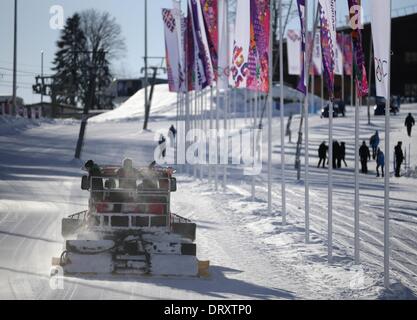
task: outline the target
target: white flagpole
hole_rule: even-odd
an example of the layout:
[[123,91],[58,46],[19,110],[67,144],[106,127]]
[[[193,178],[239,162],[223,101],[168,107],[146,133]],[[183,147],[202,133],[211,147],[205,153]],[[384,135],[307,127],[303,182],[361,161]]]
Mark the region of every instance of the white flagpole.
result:
[[272,34],[274,15],[274,10],[273,6],[276,1],[270,0],[270,24],[269,47],[269,83],[268,106],[269,104],[268,111],[268,215],[272,215],[272,117],[273,99],[272,94],[273,96],[273,66],[272,62],[273,58],[273,38]]
[[286,223],[286,188],[285,165],[286,160],[285,155],[285,143],[284,112],[284,89],[283,52],[283,38],[284,34],[283,25],[282,0],[279,0],[279,14],[280,12],[279,20],[280,40],[279,51],[280,75],[280,100],[281,140],[281,184],[282,218],[282,224],[285,225]]
[[[210,133],[213,129],[213,122],[214,118],[213,113],[213,101],[214,97],[213,90],[213,85],[211,85],[210,90],[210,121],[209,123]],[[209,182],[211,185],[213,178],[213,170],[211,163],[209,163]],[[211,140],[211,136],[209,136],[210,142],[210,143],[214,143]]]
[[305,0],[305,16],[304,20],[305,40],[306,38],[305,47],[304,74],[307,80],[306,93],[304,99],[304,113],[305,147],[305,240],[307,244],[309,241],[309,233],[310,211],[310,201],[309,172],[309,107],[308,109],[309,93],[308,83],[309,75],[309,57],[307,53],[308,45],[308,7],[308,0]]
[[354,252],[355,264],[360,264],[360,240],[359,236],[360,224],[360,212],[359,208],[360,204],[359,193],[359,129],[359,100],[356,95],[355,112],[355,171],[354,182],[355,186],[354,207]]
[[[389,274],[390,270],[389,268],[390,262],[390,212],[389,208],[390,204],[390,172],[389,168],[390,160],[390,108],[391,100],[390,102],[391,90],[391,30],[390,28],[389,41],[388,70],[388,90],[386,102],[385,115],[385,167],[386,165],[385,176],[384,208],[384,284],[386,288],[390,288],[390,278]],[[391,19],[392,0],[390,0],[389,6],[390,18]],[[391,20],[390,23],[391,26]]]
[[[252,94],[253,98],[253,108],[251,108],[253,111],[253,127],[256,131],[257,122],[258,106],[258,90],[257,90]],[[252,177],[252,185],[251,189],[252,197],[252,201],[255,201],[256,193],[256,187],[255,189],[256,182],[256,178],[254,174]],[[253,137],[253,153],[254,159],[256,159],[257,151],[257,136],[255,131],[254,130]]]
[[219,153],[218,155],[219,147],[219,137],[218,137],[220,126],[219,106],[220,101],[219,94],[219,88],[220,87],[216,86],[216,152],[217,150],[216,155],[215,174],[214,172],[215,178],[215,189],[216,193],[218,190],[219,178],[218,180],[219,174],[218,170],[219,168]]

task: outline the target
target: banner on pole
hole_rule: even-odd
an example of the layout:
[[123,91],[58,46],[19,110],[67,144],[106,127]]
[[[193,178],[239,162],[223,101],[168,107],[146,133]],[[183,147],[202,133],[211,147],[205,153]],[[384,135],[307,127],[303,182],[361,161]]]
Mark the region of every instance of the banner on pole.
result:
[[303,60],[301,54],[301,32],[297,30],[288,30],[287,35],[287,52],[288,74],[293,75],[300,76],[302,71],[302,66]]
[[333,100],[334,96],[334,87],[335,61],[337,47],[336,38],[336,15],[335,0],[319,0],[320,17],[321,29],[321,45],[322,49],[323,69],[324,78],[328,89],[330,99]]
[[251,28],[250,9],[250,0],[241,0],[237,2],[235,28],[233,44],[232,59],[230,79],[230,84],[236,88],[247,88],[247,80],[249,72],[249,52],[251,33],[250,26]]
[[181,87],[184,81],[184,78],[181,71],[182,68],[181,63],[178,36],[178,26],[172,10],[168,9],[162,9],[162,14],[164,25],[165,42],[166,54],[166,61],[168,77],[169,89],[172,92],[180,92]]
[[344,67],[344,71],[345,75],[350,76],[352,75],[353,69],[352,63],[353,61],[352,43],[351,36],[349,35],[345,35],[341,34],[343,44],[342,47],[343,54],[344,58],[343,59]]
[[[353,26],[351,34],[352,39],[353,53],[354,59],[353,68],[356,80],[356,85],[359,98],[368,94],[368,86],[366,74],[365,63],[365,58],[362,45],[362,37],[361,32],[359,27],[360,23],[356,26]],[[360,19],[361,15],[361,0],[348,0],[349,11],[351,20],[355,19],[355,17]]]
[[314,69],[314,75],[318,76],[322,74],[322,57],[321,44],[321,40],[320,33],[316,33],[314,40],[313,46],[312,61],[312,65]]
[[192,33],[194,45],[194,67],[195,71],[194,75],[195,89],[199,90],[203,89],[212,84],[214,77],[214,72],[208,43],[200,1],[194,0],[188,0],[189,9],[189,13],[191,16]]
[[228,88],[230,71],[230,61],[228,35],[229,29],[227,11],[227,1],[218,1],[218,33],[219,31],[218,40],[218,60],[217,75],[218,73],[217,85],[220,90],[225,90]]
[[338,75],[343,76],[344,74],[344,57],[342,48],[343,48],[344,43],[342,34],[337,34],[337,41],[335,53],[335,74]]
[[297,86],[297,90],[301,92],[305,95],[307,92],[307,77],[305,77],[305,72],[306,48],[306,40],[305,19],[305,0],[297,0],[297,4],[300,21],[301,29],[301,47],[302,65],[302,69],[301,74],[298,85]]
[[183,14],[181,10],[180,3],[179,1],[173,0],[173,8],[172,13],[174,17],[176,25],[176,29],[178,45],[179,57],[180,64],[179,65],[179,92],[186,92],[186,71],[185,73],[186,66],[184,45],[185,37],[186,21]]
[[218,76],[218,35],[219,37],[218,30],[218,0],[200,0],[201,4],[207,37],[210,55],[214,72],[214,80],[217,80]]
[[270,39],[269,41],[270,29],[270,1],[266,0],[250,0],[250,43],[248,63],[247,88],[251,90],[267,93],[269,90],[269,47]]
[[390,0],[370,0],[371,10],[371,23],[373,40],[374,50],[375,76],[376,82],[376,92],[377,96],[389,99],[389,88],[390,74],[389,76],[390,69],[388,64],[390,60],[389,58],[391,50],[390,47],[391,27],[391,23]]

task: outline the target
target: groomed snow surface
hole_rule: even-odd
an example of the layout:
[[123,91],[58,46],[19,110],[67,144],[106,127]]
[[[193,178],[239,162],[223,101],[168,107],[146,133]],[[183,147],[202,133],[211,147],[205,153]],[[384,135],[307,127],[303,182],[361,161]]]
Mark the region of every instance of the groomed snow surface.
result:
[[[266,190],[266,162],[262,174],[256,177],[256,199],[251,201],[251,177],[243,177],[241,168],[229,166],[228,189],[215,192],[213,183],[208,183],[206,167],[203,180],[195,179],[182,173],[178,174],[178,192],[172,196],[173,211],[197,222],[198,259],[211,261],[211,275],[210,279],[170,278],[163,277],[145,278],[104,275],[65,278],[62,286],[50,277],[51,258],[62,253],[61,218],[86,209],[89,194],[80,190],[81,163],[72,160],[79,128],[78,121],[33,121],[0,118],[2,124],[0,141],[0,299],[328,299],[380,299],[417,298],[417,181],[414,176],[391,179],[391,249],[392,290],[386,291],[383,287],[383,180],[376,178],[374,162],[369,165],[370,173],[366,176],[361,175],[361,266],[355,266],[353,262],[353,109],[348,108],[347,117],[335,119],[335,139],[346,142],[348,167],[335,171],[334,212],[334,263],[327,264],[327,169],[316,169],[318,145],[328,137],[328,120],[315,116],[310,117],[311,195],[311,243],[304,244],[304,181],[297,182],[294,167],[295,144],[286,144],[287,194],[287,226],[281,226],[280,205],[280,139],[279,118],[273,119],[273,208],[274,216],[267,216]],[[155,93],[155,115],[150,124],[151,132],[141,132],[143,112],[143,93],[139,93],[117,110],[98,116],[88,124],[83,160],[93,159],[102,164],[119,163],[127,156],[133,158],[137,165],[147,164],[153,160],[155,131],[169,128],[175,121],[176,96],[168,93],[166,86],[157,86]],[[401,139],[405,146],[412,145],[412,167],[417,165],[417,131],[411,139],[407,139],[403,125],[406,114],[417,109],[417,105],[404,105],[399,116],[392,117],[391,147]],[[375,130],[380,130],[382,146],[384,142],[383,117],[373,117],[371,126],[367,125],[366,108],[362,108],[361,123],[361,139],[367,141]],[[293,120],[293,141],[297,135],[299,116]],[[236,127],[250,126],[244,118],[236,120]],[[264,134],[264,159],[266,159],[266,134]]]

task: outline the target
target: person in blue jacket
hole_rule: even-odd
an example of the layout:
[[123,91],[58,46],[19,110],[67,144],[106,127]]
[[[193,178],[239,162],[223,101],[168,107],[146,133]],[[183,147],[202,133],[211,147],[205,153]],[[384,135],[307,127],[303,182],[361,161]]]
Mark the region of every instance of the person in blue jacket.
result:
[[377,151],[376,161],[377,165],[376,169],[377,173],[377,177],[380,177],[379,168],[381,168],[382,172],[382,177],[384,177],[385,158],[384,154],[379,147]]
[[376,157],[377,149],[378,149],[380,141],[379,134],[378,130],[377,130],[374,135],[371,136],[370,141],[370,145],[372,149],[372,157],[375,161]]

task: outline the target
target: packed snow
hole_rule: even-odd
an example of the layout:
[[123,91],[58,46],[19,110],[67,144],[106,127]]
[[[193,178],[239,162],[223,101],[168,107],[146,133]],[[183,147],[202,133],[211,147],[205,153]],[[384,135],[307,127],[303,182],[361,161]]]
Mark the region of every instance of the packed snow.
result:
[[[304,181],[297,181],[294,168],[295,144],[286,144],[287,198],[288,224],[282,227],[280,212],[280,121],[278,117],[273,118],[273,216],[267,214],[266,191],[266,162],[262,174],[256,177],[256,192],[254,202],[251,193],[252,177],[243,176],[241,168],[229,165],[228,172],[227,189],[215,192],[213,180],[208,178],[208,168],[203,168],[204,179],[194,178],[179,170],[178,179],[178,191],[172,197],[173,212],[197,222],[197,257],[201,260],[210,260],[210,275],[209,279],[164,277],[144,278],[139,277],[103,275],[64,278],[63,287],[55,286],[50,274],[51,258],[62,253],[61,218],[86,209],[89,194],[80,190],[81,162],[72,161],[79,128],[78,121],[35,121],[7,119],[8,126],[2,126],[0,140],[0,284],[0,299],[306,299],[358,299],[417,298],[417,206],[416,193],[417,181],[413,175],[391,179],[391,251],[392,289],[388,291],[383,288],[383,179],[376,179],[375,165],[371,162],[369,175],[361,175],[361,265],[355,265],[353,259],[353,109],[347,108],[347,118],[335,119],[335,139],[346,142],[348,167],[334,171],[334,261],[330,265],[327,261],[327,169],[316,169],[318,145],[328,136],[328,120],[315,115],[310,116],[311,230],[311,243],[304,244]],[[156,144],[153,132],[140,132],[143,116],[143,93],[139,92],[118,109],[96,117],[89,121],[83,155],[84,160],[93,159],[102,164],[121,163],[124,157],[131,157],[137,166],[151,163]],[[166,130],[175,122],[177,98],[163,86],[156,86],[150,125],[151,131]],[[391,150],[399,139],[404,142],[404,147],[411,146],[411,169],[417,165],[417,130],[410,139],[405,136],[404,115],[417,109],[417,105],[403,105],[400,115],[392,117]],[[372,125],[367,125],[366,108],[361,108],[361,140],[367,140],[375,130],[380,130],[382,147],[384,142],[384,117],[372,117]],[[237,127],[251,126],[250,121],[241,117],[235,121]],[[297,135],[299,116],[292,123],[293,137]],[[264,156],[267,150],[266,134],[263,134]]]

